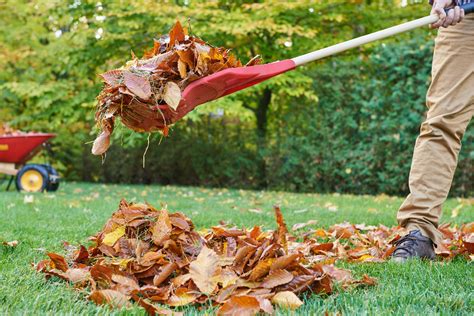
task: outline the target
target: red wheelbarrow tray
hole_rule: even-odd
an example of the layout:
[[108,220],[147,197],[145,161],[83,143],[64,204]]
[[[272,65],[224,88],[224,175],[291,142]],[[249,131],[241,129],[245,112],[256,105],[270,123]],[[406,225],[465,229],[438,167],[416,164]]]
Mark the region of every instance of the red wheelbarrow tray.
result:
[[41,145],[50,139],[56,136],[55,134],[43,133],[27,133],[29,134],[5,136],[0,136],[0,173],[4,173],[14,175],[18,172],[16,166],[25,164],[30,159],[38,153],[41,148]]

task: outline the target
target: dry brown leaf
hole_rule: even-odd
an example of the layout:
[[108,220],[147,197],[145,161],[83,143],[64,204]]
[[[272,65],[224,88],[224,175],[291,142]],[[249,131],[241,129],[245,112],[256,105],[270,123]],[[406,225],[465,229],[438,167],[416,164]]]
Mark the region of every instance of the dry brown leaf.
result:
[[196,259],[190,263],[189,271],[190,271],[191,278],[202,293],[209,294],[213,292],[216,287],[217,283],[213,278],[218,266],[218,261],[219,259],[216,253],[212,250],[204,246]]
[[16,240],[12,240],[14,241],[4,241],[3,240],[2,245],[10,247],[15,247],[17,246],[19,242]]
[[470,254],[474,254],[474,233],[472,233],[463,238],[463,244],[464,246]]
[[293,225],[292,227],[292,231],[295,231],[303,228],[307,226],[316,224],[317,222],[317,220],[310,220],[305,223],[298,223]]
[[272,302],[275,304],[279,305],[281,307],[290,309],[294,310],[301,306],[303,303],[293,292],[287,291],[283,291],[285,292],[279,292],[275,294],[272,298]]
[[257,298],[252,296],[233,296],[227,301],[221,307],[218,311],[217,315],[228,316],[252,316],[256,314],[260,311],[260,304]]
[[270,272],[270,273],[264,280],[261,285],[262,287],[269,288],[274,288],[274,287],[288,283],[293,280],[293,274],[292,274],[286,270],[284,270],[278,269],[280,270],[275,270]]
[[67,263],[64,257],[55,253],[47,253],[48,257],[51,259],[52,267],[53,269],[57,269],[61,271],[66,272],[68,269],[69,268]]
[[166,302],[167,305],[174,307],[182,306],[187,305],[195,301],[199,294],[192,292],[185,288],[180,288],[176,290],[176,291]]
[[178,68],[181,78],[185,79],[187,76],[186,62],[185,64],[180,58],[178,61]]
[[270,258],[259,262],[256,267],[252,270],[252,272],[249,277],[249,281],[255,281],[265,276],[269,273],[271,267],[275,259],[271,258]]
[[125,226],[122,226],[118,227],[114,230],[112,232],[105,234],[104,238],[102,241],[102,243],[108,246],[112,247],[117,241],[119,239],[125,234]]
[[90,274],[86,269],[72,268],[70,269],[68,269],[65,273],[65,275],[70,282],[75,283],[80,283],[86,281],[87,281],[90,276]]
[[177,42],[181,42],[185,40],[185,32],[180,22],[178,21],[177,20],[169,35],[170,39],[170,46],[174,46],[176,43]]
[[161,273],[154,276],[153,283],[156,286],[158,286],[168,278],[175,270],[178,266],[175,263],[171,262],[163,266]]
[[125,295],[118,291],[107,289],[103,290],[96,290],[91,293],[88,298],[92,301],[98,305],[109,305],[113,307],[118,307],[118,308],[126,306],[129,304],[129,297]]
[[152,230],[152,238],[154,243],[159,246],[163,244],[165,241],[169,239],[169,235],[172,231],[172,227],[168,212],[166,209],[160,210],[160,214],[157,221],[153,227]]
[[151,95],[152,95],[151,88],[149,81],[145,78],[137,75],[129,71],[123,71],[124,80],[124,84],[133,94],[137,96],[141,99],[146,101],[150,99]]
[[168,82],[165,86],[164,91],[163,98],[166,103],[174,110],[178,110],[177,109],[181,100],[181,91],[179,87],[176,83],[172,82]]

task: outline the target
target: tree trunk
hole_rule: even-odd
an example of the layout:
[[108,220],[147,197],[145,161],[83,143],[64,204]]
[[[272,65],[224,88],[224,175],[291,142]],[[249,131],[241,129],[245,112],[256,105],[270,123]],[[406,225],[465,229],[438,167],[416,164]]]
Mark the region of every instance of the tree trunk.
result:
[[263,93],[261,97],[254,112],[256,117],[257,129],[256,131],[257,135],[257,152],[259,159],[258,165],[259,181],[259,185],[262,187],[266,187],[268,183],[267,182],[265,157],[265,153],[267,141],[267,134],[268,112],[271,100],[272,95],[272,91],[268,88],[263,91]]

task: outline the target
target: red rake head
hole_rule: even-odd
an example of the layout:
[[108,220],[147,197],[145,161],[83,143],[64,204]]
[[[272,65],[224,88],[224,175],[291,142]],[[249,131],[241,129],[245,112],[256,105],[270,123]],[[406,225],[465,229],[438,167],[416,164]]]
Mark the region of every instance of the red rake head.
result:
[[268,64],[237,68],[231,68],[223,70],[195,81],[185,88],[182,94],[182,100],[175,114],[173,112],[171,124],[175,122],[183,117],[197,106],[224,96],[241,90],[259,83],[282,73],[292,70],[296,67],[295,63],[291,60],[285,60]]

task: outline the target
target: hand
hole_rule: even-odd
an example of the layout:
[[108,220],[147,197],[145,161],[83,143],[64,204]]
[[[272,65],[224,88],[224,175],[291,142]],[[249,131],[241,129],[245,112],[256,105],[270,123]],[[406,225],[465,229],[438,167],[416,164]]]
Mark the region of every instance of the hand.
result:
[[432,28],[435,28],[453,26],[461,22],[465,15],[465,11],[458,6],[453,7],[455,8],[449,10],[447,14],[446,14],[445,10],[453,5],[453,0],[435,0],[431,13],[432,14],[436,14],[439,16],[439,20],[431,25]]

